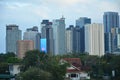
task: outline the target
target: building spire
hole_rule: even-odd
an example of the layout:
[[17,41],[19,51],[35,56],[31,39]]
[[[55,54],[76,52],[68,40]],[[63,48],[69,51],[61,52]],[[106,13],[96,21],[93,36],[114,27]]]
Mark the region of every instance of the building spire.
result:
[[64,15],[62,15],[61,19],[65,20]]

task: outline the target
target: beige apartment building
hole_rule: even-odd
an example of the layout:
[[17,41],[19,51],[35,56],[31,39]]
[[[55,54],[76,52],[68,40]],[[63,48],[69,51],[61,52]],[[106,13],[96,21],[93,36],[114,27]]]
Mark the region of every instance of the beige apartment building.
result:
[[17,43],[17,57],[22,59],[25,55],[25,51],[26,52],[30,50],[33,50],[34,48],[34,42],[31,40],[18,40]]

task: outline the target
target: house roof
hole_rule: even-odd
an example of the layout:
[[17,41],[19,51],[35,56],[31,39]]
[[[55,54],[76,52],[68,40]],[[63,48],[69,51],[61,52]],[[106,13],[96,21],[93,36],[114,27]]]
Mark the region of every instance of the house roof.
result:
[[64,60],[76,67],[81,67],[82,66],[80,58],[64,58]]
[[67,71],[65,72],[72,73],[80,72],[80,70],[76,69],[67,69]]
[[67,68],[67,72],[80,72],[81,70],[81,66],[82,66],[80,58],[64,58],[63,60],[67,61],[69,64],[72,64],[70,65],[74,68],[73,69]]

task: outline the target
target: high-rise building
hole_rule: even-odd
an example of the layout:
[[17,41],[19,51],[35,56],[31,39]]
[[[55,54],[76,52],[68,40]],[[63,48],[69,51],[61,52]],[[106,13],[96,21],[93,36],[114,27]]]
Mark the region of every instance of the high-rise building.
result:
[[74,52],[77,53],[83,52],[81,51],[81,47],[83,47],[81,44],[81,37],[82,39],[81,35],[81,31],[80,27],[76,26],[74,32],[74,45],[73,49],[74,47]]
[[81,53],[81,47],[82,47],[80,42],[81,38],[81,30],[78,26],[74,27],[75,26],[71,25],[66,29],[66,49],[67,53],[73,53],[71,52],[76,53]]
[[30,50],[33,50],[34,48],[34,44],[33,40],[18,40],[17,43],[17,57],[22,59],[25,55],[26,52]]
[[80,45],[82,44],[80,43],[81,41],[81,37],[82,39],[81,35],[81,31],[80,27],[76,26],[75,28],[73,25],[70,25],[66,30],[66,49],[67,53],[73,53],[71,52],[76,53],[81,53],[82,51],[81,52],[81,47],[84,47]]
[[41,39],[46,39],[47,46],[46,44],[47,50],[46,49],[47,53],[54,54],[54,45],[53,41],[54,43],[53,37],[53,33],[52,22],[49,22],[49,20],[43,20],[41,23]]
[[119,26],[119,16],[118,12],[104,12],[103,19],[104,26],[105,38],[105,53],[111,53],[115,50],[112,49],[114,49],[113,46],[114,42],[113,41],[113,36],[111,30],[113,28],[118,28]]
[[106,33],[104,33],[104,37],[105,49],[105,53],[111,53],[112,51],[112,33],[110,32]]
[[104,27],[105,33],[110,32],[111,32],[111,28],[114,28],[119,27],[119,16],[118,12],[104,12],[103,19]]
[[24,40],[33,40],[34,42],[34,49],[36,49],[40,50],[40,33],[38,31],[38,27],[34,26],[35,27],[26,29],[26,32],[24,32],[23,39]]
[[89,24],[85,25],[85,51],[89,53],[89,55],[96,55],[100,56],[104,55],[104,28],[102,24],[94,23],[93,24]]
[[85,38],[84,40],[85,36],[84,31],[84,26],[87,24],[91,24],[91,19],[87,17],[80,17],[80,18],[76,20],[76,27],[79,27],[80,29],[80,52],[84,52],[85,50]]
[[16,53],[16,44],[17,40],[21,40],[22,33],[20,29],[19,31],[19,26],[12,24],[14,25],[6,25],[6,52],[12,52]]
[[120,28],[113,28],[111,29],[112,39],[112,52],[117,51],[115,50],[120,50]]
[[31,27],[33,28],[27,28],[27,31],[34,31],[38,32],[38,27],[36,26]]
[[80,26],[78,27],[82,28],[86,25],[84,24],[91,24],[91,19],[86,17],[80,17],[80,18],[76,20],[76,26]]
[[74,35],[75,29],[74,31],[74,27],[75,26],[71,25],[66,29],[66,51],[67,53],[71,53],[74,52],[75,48],[74,50],[74,41],[75,43],[74,38],[75,36]]
[[63,18],[53,20],[53,32],[54,46],[54,54],[57,55],[61,55],[66,53],[66,49],[65,45],[66,47],[65,40],[65,18],[61,17]]

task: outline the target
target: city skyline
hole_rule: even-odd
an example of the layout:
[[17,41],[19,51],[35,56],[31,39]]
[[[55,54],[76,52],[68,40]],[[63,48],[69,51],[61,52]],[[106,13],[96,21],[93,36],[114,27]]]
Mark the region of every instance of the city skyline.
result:
[[90,0],[92,1],[84,0],[70,0],[72,1],[66,0],[43,0],[45,1],[39,0],[30,0],[32,1],[25,0],[27,1],[22,0],[18,1],[19,0],[7,0],[5,1],[1,0],[0,3],[0,11],[1,9],[0,18],[0,33],[1,31],[0,37],[1,35],[0,44],[0,52],[5,52],[5,35],[6,37],[5,31],[6,25],[11,24],[17,24],[22,31],[23,32],[25,32],[26,28],[29,28],[34,26],[38,26],[40,32],[40,22],[44,19],[49,19],[51,22],[53,19],[57,19],[59,18],[63,15],[65,16],[66,20],[65,19],[66,25],[67,28],[70,25],[75,25],[75,20],[76,20],[80,17],[88,17],[92,19],[91,21],[97,23],[103,23],[103,16],[104,12],[111,11],[120,13],[119,5],[120,1],[119,0],[113,1],[115,0],[105,0],[107,1],[101,0],[102,1],[96,0]]

